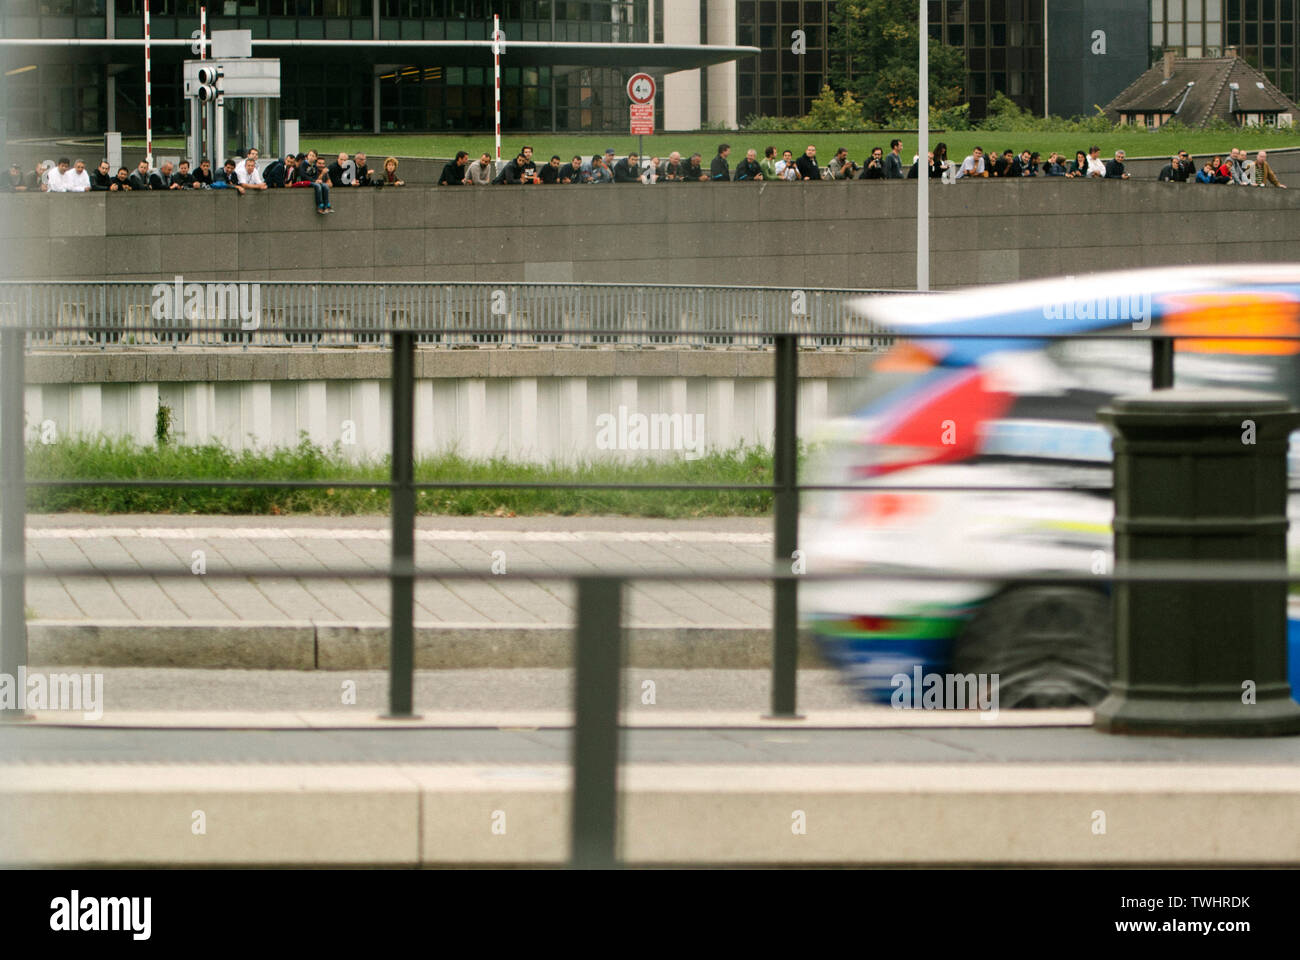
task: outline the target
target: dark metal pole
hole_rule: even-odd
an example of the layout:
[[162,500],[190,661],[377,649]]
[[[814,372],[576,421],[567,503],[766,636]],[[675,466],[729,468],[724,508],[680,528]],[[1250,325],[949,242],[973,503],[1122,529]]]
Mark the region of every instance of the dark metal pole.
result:
[[[0,460],[3,464],[3,491],[0,495],[0,566],[4,567],[0,579],[0,673],[16,679],[19,669],[27,665],[28,649],[25,616],[25,576],[19,568],[25,563],[25,459],[23,393],[25,379],[24,364],[24,330],[13,328],[0,332]],[[25,717],[25,711],[18,707],[0,711],[0,716],[15,719]]]
[[[798,375],[797,337],[791,333],[775,336],[775,401],[774,484],[778,489],[774,496],[775,560],[778,565],[790,563],[798,541],[797,442],[796,430]],[[787,579],[776,581],[773,586],[773,641],[771,715],[777,717],[796,717],[796,690],[798,615],[796,582]]]
[[[1213,566],[1244,562],[1275,564],[1279,574],[1287,569],[1287,456],[1289,436],[1300,423],[1300,413],[1281,395],[1252,393],[1237,389],[1166,391],[1116,398],[1097,415],[1113,436],[1115,572],[1151,560]],[[1190,736],[1263,736],[1300,734],[1300,706],[1292,699],[1287,677],[1287,584],[1189,584],[1168,582],[1115,584],[1115,673],[1109,696],[1095,707],[1094,727],[1109,733]]]
[[1152,350],[1152,389],[1172,388],[1174,384],[1174,341],[1169,338],[1159,338],[1151,340]]
[[577,585],[578,608],[575,641],[576,674],[574,699],[575,723],[573,738],[573,782],[571,816],[571,866],[579,868],[613,868],[616,864],[619,745],[619,719],[622,655],[622,631],[621,616],[622,580],[610,577],[581,578]]
[[[393,362],[392,377],[391,517],[391,561],[394,568],[412,569],[414,562],[415,493],[414,488],[414,333],[395,331],[392,335]],[[390,584],[390,650],[389,717],[412,718],[413,711],[414,628],[413,624],[414,578],[408,574],[392,576]]]

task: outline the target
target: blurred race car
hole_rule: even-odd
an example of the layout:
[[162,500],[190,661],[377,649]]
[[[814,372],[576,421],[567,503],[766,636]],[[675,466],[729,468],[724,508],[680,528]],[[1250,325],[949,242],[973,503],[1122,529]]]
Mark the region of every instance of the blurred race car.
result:
[[[1113,625],[1108,587],[1015,585],[1020,572],[1109,572],[1112,558],[1112,496],[1071,487],[1111,485],[1111,442],[1095,413],[1112,397],[1151,389],[1152,333],[1206,335],[1175,343],[1175,382],[1178,387],[1229,386],[1284,394],[1300,407],[1300,340],[1223,340],[1214,334],[1300,335],[1300,266],[1209,266],[1124,272],[983,288],[954,293],[863,298],[859,312],[901,338],[876,362],[850,415],[827,424],[813,442],[820,452],[809,482],[852,485],[857,489],[807,495],[800,537],[809,572],[871,571],[871,580],[804,583],[799,596],[804,619],[824,655],[839,667],[864,698],[888,702],[897,690],[895,675],[998,674],[1000,708],[1093,705],[1106,695],[1113,674]],[[1300,687],[1300,611],[1293,607],[1288,649],[1293,695]],[[940,569],[971,575],[961,583],[890,579],[890,573]],[[1135,333],[1122,339],[1044,339],[1046,334]],[[1300,479],[1297,434],[1292,434],[1291,480]],[[1040,492],[961,489],[971,486],[1047,488]],[[1290,503],[1293,554],[1300,499]],[[873,487],[953,487],[950,493]],[[937,339],[900,339],[909,333],[940,335]]]

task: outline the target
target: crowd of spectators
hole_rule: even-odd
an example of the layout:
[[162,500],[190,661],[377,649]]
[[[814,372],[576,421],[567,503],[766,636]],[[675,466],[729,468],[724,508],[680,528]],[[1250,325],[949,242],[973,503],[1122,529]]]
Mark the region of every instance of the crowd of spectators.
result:
[[250,149],[246,155],[227,159],[219,170],[213,171],[211,161],[205,158],[193,172],[187,160],[161,162],[156,170],[142,159],[133,172],[121,166],[114,174],[108,161],[102,159],[94,172],[88,172],[84,160],[41,161],[26,175],[19,164],[12,164],[0,187],[4,192],[32,192],[63,193],[209,189],[231,190],[240,194],[274,188],[312,187],[318,214],[332,214],[331,188],[403,186],[404,182],[397,174],[399,160],[388,156],[379,170],[371,170],[366,154],[339,153],[332,163],[312,150],[262,163],[257,148]]
[[[463,149],[443,167],[438,186],[745,181],[903,180],[922,176],[919,156],[904,164],[901,140],[891,140],[888,150],[875,146],[859,165],[841,146],[824,168],[811,144],[798,156],[770,145],[760,160],[756,149],[748,149],[732,170],[732,145],[722,142],[707,167],[700,152],[685,158],[677,151],[645,160],[635,153],[618,159],[613,148],[587,158],[577,154],[565,163],[558,154],[543,162],[527,144],[513,158],[496,167],[486,151],[473,160]],[[331,190],[361,187],[404,186],[395,156],[386,158],[379,169],[372,169],[367,155],[340,153],[331,161],[311,150],[262,163],[256,149],[229,159],[215,172],[207,158],[192,172],[188,161],[162,162],[155,171],[142,159],[133,172],[121,167],[114,173],[105,159],[91,172],[83,160],[43,161],[28,175],[15,163],[0,186],[6,192],[115,192],[152,190],[225,189],[240,193],[279,188],[312,188],[318,214],[332,214]],[[1047,177],[1128,180],[1125,151],[1118,149],[1110,160],[1102,160],[1099,147],[1076,151],[1073,161],[1054,151],[1044,161],[1038,152],[1006,150],[986,153],[978,145],[960,163],[949,158],[946,143],[940,142],[926,155],[924,175],[950,184],[961,179]],[[1229,156],[1209,158],[1199,170],[1186,150],[1174,155],[1159,173],[1158,181],[1283,187],[1261,150],[1250,160],[1246,151],[1234,148]]]

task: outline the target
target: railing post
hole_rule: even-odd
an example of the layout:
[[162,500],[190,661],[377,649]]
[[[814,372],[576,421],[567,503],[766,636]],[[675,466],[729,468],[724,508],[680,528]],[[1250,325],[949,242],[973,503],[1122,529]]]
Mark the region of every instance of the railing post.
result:
[[[774,484],[777,488],[774,497],[774,551],[776,565],[790,563],[798,543],[797,441],[798,339],[796,335],[787,333],[775,335],[775,399]],[[781,579],[773,583],[773,639],[771,717],[796,717],[797,638],[798,634],[797,584],[792,579]]]
[[[20,568],[25,562],[25,505],[24,371],[24,330],[14,325],[0,332],[0,461],[3,471],[0,510],[0,608],[0,675],[16,678],[27,663],[28,649],[25,616],[25,575]],[[9,719],[20,719],[27,716],[21,706],[0,711],[0,716]]]
[[1174,342],[1172,338],[1156,338],[1151,341],[1152,351],[1152,389],[1172,388],[1174,384]]
[[[394,568],[410,569],[414,564],[415,493],[414,488],[414,334],[408,331],[393,331],[392,336],[393,364],[392,375],[391,516],[391,561]],[[413,622],[414,594],[414,577],[409,574],[393,574],[390,579],[390,637],[389,716],[395,718],[413,718],[414,627]]]
[[618,775],[620,744],[619,717],[623,637],[621,620],[622,580],[614,577],[591,577],[578,580],[575,649],[574,726],[572,745],[571,866],[590,870],[616,866],[618,823]]

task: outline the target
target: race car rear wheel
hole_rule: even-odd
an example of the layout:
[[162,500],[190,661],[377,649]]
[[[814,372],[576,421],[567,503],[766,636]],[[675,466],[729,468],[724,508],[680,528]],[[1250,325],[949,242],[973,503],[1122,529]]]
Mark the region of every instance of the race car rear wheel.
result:
[[1028,586],[1008,589],[982,606],[956,641],[951,662],[954,673],[997,674],[998,707],[1042,708],[1094,705],[1107,695],[1113,675],[1113,623],[1110,597],[1099,591],[1076,587]]

